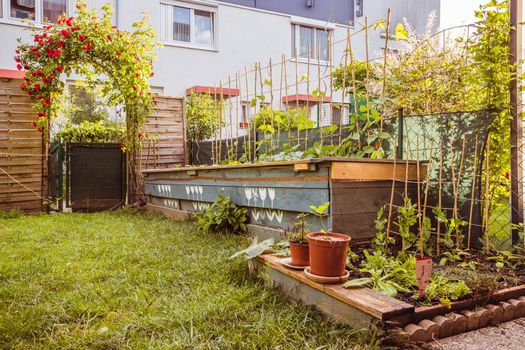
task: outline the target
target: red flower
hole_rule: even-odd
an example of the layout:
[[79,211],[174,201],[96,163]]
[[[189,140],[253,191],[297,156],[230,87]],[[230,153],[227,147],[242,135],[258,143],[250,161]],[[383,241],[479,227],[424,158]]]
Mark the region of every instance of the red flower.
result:
[[59,57],[61,55],[61,51],[58,49],[54,51],[54,55],[55,57]]
[[20,86],[20,90],[24,90],[26,86],[25,83],[22,83]]
[[83,50],[87,51],[91,50],[91,44],[88,44],[83,46]]
[[63,71],[63,67],[61,65],[57,65],[56,69],[58,72],[62,72]]
[[38,129],[39,134],[40,133],[42,133],[42,129],[40,126]]
[[24,66],[25,71],[26,70],[29,70],[30,68],[30,67],[26,65],[27,66]]
[[49,74],[49,79],[53,79],[54,78],[54,74],[52,73]]
[[154,72],[151,72],[150,75],[150,77],[153,77],[154,76]]
[[33,126],[34,127],[36,128],[37,126],[37,122],[35,121],[34,120],[32,124]]
[[39,39],[38,42],[40,46],[44,45],[44,40],[43,39]]
[[69,38],[70,36],[70,32],[67,30],[64,29],[62,30],[61,31],[62,36],[66,37],[64,38]]
[[134,86],[132,87],[135,92],[137,90],[136,86]]
[[109,41],[112,41],[112,35],[108,34],[107,37]]
[[41,52],[37,51],[34,53],[36,57],[40,57],[40,53]]
[[39,112],[38,115],[39,120],[40,118],[45,117],[45,113],[43,112]]
[[38,83],[34,83],[34,85],[33,86],[35,90],[39,90],[40,88],[40,84]]
[[116,51],[116,55],[119,56],[121,55],[121,52],[120,51]]
[[140,131],[137,135],[140,140],[143,136],[143,135]]
[[53,39],[51,38],[49,38],[48,42],[50,45],[53,44]]
[[22,65],[21,64],[17,64],[17,69],[20,71],[22,69]]
[[58,47],[61,48],[66,44],[62,41],[59,41],[58,43]]
[[49,105],[50,103],[50,98],[45,98],[43,102],[43,105]]
[[73,18],[71,17],[66,20],[66,24],[67,26],[71,26],[72,24]]
[[18,64],[20,61],[21,61],[19,57],[16,57],[15,60]]
[[16,55],[17,54],[20,54],[20,51],[19,50],[15,50]]
[[508,180],[510,176],[509,172],[507,171],[504,175],[504,177]]
[[79,36],[79,40],[82,41],[84,41],[86,37],[84,36],[86,35],[80,34]]

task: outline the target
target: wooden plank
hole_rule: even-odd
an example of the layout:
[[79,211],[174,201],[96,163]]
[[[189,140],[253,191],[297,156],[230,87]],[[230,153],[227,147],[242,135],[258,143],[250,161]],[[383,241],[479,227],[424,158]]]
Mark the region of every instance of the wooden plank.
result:
[[194,219],[194,215],[192,213],[180,210],[168,208],[151,204],[146,204],[146,210],[150,211],[151,212],[159,213],[165,216],[170,219],[178,221],[187,221],[192,220]]
[[300,282],[331,296],[345,304],[350,305],[380,320],[387,320],[397,315],[408,314],[413,314],[416,308],[412,305],[384,295],[367,288],[348,289],[343,288],[341,284],[320,284],[310,280],[306,276],[303,271],[294,270],[286,268],[279,262],[281,258],[270,255],[264,255],[257,258],[263,261],[266,265]]
[[[335,181],[357,181],[392,180],[394,173],[393,168],[393,164],[362,162],[337,162],[332,165],[331,179]],[[404,180],[406,176],[406,161],[398,161],[395,170],[395,180]],[[408,171],[408,179],[411,181],[417,180],[417,165],[411,164],[410,163]],[[422,164],[420,168],[420,178],[424,178],[426,174],[426,165]]]
[[[292,165],[298,163],[323,164],[329,165],[333,163],[378,163],[393,164],[393,160],[383,159],[355,159],[332,157],[324,157],[322,158],[317,158],[306,160],[283,161],[275,162],[241,164],[237,165],[223,165],[219,166],[215,165],[194,167],[190,166],[171,169],[161,169],[145,171],[144,173],[149,173],[176,172],[184,172],[190,169],[196,169],[200,171],[205,170],[228,169],[264,168],[265,167],[277,167],[285,165]],[[415,161],[408,161],[409,164],[415,164]],[[389,178],[393,177],[391,173]]]

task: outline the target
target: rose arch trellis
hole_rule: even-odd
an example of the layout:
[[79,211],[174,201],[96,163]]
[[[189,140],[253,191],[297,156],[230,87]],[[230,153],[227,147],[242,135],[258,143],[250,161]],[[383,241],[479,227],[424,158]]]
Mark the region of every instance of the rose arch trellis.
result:
[[[74,17],[60,17],[55,24],[50,24],[40,28],[32,28],[33,43],[23,43],[20,38],[15,58],[18,70],[25,70],[24,82],[20,87],[32,98],[37,115],[33,125],[44,134],[44,138],[48,143],[50,121],[59,111],[61,98],[64,88],[63,75],[68,77],[72,74],[79,75],[89,82],[102,86],[102,92],[111,105],[123,105],[126,115],[126,137],[125,148],[128,153],[128,174],[132,174],[136,164],[137,154],[140,149],[140,128],[151,111],[153,103],[148,80],[153,74],[153,60],[155,56],[154,50],[159,44],[154,40],[155,34],[146,17],[140,22],[133,23],[133,31],[118,30],[111,22],[113,11],[110,5],[103,6],[101,16],[87,6],[85,0],[76,3],[76,12]],[[138,181],[138,176],[133,174],[134,181]]]

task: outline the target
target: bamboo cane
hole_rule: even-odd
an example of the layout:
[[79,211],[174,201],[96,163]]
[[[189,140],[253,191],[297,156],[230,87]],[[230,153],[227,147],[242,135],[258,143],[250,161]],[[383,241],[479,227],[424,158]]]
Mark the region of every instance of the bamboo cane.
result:
[[386,241],[386,248],[388,252],[388,245],[390,233],[391,222],[393,207],[394,198],[396,182],[397,178],[397,154],[396,150],[397,146],[395,144],[394,147],[394,151],[393,170],[392,183],[390,197],[389,210],[387,220]]
[[[429,187],[430,179],[430,175],[432,167],[433,160],[432,155],[433,157],[433,141],[432,141],[430,146],[429,159],[429,163],[427,167],[426,176],[426,182],[424,195],[423,212],[423,217],[422,221],[423,225],[425,224],[426,216],[427,203]],[[421,248],[421,256],[424,257],[424,250],[425,249]],[[423,241],[422,244],[420,245],[423,245]]]
[[342,141],[343,125],[343,120],[345,111],[345,107],[346,85],[346,74],[348,62],[348,56],[349,46],[350,34],[349,29],[347,29],[346,44],[345,49],[344,60],[343,79],[342,92],[341,115],[339,123],[339,143],[340,145]]
[[384,118],[385,106],[386,81],[386,76],[388,49],[389,38],[390,26],[391,14],[391,10],[389,7],[387,13],[386,33],[384,53],[383,72],[383,77],[382,92],[381,94],[382,98],[381,104],[382,102],[382,111],[380,120],[379,141],[379,146],[382,147],[382,139],[381,135],[383,131]]
[[473,169],[472,173],[471,194],[470,202],[469,221],[468,231],[467,248],[470,249],[471,245],[471,232],[473,216],[474,201],[474,197],[476,185],[476,176],[478,157],[477,150],[478,152],[478,137],[476,134],[475,145],[475,155]]
[[[443,163],[443,143],[441,140],[440,147],[440,164],[438,184],[438,208],[441,209],[442,207],[442,185]],[[441,228],[441,224],[438,220],[437,229],[437,245],[436,249],[438,257],[440,254],[440,250]]]
[[[246,95],[246,112],[248,119],[248,123],[254,127],[255,127],[253,120],[249,115],[251,110],[251,106],[249,96],[249,89],[248,74],[246,66],[244,66],[245,75]],[[251,135],[250,128],[247,129],[249,130],[245,134],[245,144],[244,142],[245,153],[247,156],[247,161],[250,161],[251,156],[252,152]],[[246,135],[247,133],[248,139],[248,144],[246,144]]]
[[484,232],[485,236],[485,252],[489,254],[490,248],[489,225],[489,205],[490,201],[489,196],[489,182],[490,160],[490,138],[491,137],[487,138],[486,157],[485,181],[485,228]]

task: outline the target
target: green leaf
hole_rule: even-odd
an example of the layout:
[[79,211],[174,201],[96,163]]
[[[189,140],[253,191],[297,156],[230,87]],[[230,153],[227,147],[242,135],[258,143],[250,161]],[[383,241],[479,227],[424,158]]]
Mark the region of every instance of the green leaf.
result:
[[350,280],[343,284],[343,287],[346,288],[360,288],[364,287],[372,282],[374,280],[371,278],[356,278],[358,279],[354,279]]
[[373,28],[375,32],[377,29],[377,28],[381,28],[384,29],[385,27],[385,21],[383,20],[380,21],[374,24],[374,27]]
[[402,23],[398,23],[395,30],[395,34],[396,40],[407,39],[409,38],[409,35]]

